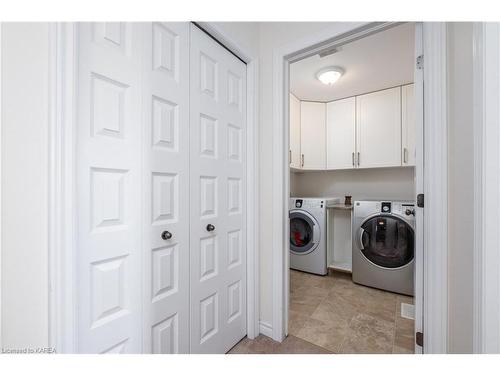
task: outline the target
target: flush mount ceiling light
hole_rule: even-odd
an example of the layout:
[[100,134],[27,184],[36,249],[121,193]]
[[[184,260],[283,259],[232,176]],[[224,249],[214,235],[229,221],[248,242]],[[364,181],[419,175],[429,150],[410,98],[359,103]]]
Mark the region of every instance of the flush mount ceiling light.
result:
[[338,67],[327,67],[317,72],[316,77],[319,81],[326,85],[332,85],[340,78],[343,73],[342,69]]

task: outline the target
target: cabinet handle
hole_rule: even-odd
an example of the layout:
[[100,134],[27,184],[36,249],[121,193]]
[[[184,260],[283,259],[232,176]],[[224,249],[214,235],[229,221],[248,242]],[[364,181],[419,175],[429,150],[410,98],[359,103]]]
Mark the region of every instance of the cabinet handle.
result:
[[404,148],[404,152],[403,159],[405,160],[403,160],[405,164],[408,163],[408,149],[406,148]]
[[206,230],[210,232],[215,230],[215,226],[213,224],[209,224],[206,226]]
[[356,153],[352,152],[352,165],[355,166],[355,154]]
[[292,162],[292,152],[290,148],[289,153],[289,164],[293,163]]
[[301,165],[303,168],[304,164],[304,154],[302,154],[301,157]]
[[357,165],[360,166],[360,152],[357,152]]

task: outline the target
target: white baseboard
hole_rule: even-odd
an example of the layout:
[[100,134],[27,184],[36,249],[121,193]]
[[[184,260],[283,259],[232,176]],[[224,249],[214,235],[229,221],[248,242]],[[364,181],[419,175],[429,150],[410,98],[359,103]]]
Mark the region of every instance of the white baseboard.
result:
[[259,328],[260,334],[273,338],[273,329],[271,324],[269,323],[260,321],[259,324]]

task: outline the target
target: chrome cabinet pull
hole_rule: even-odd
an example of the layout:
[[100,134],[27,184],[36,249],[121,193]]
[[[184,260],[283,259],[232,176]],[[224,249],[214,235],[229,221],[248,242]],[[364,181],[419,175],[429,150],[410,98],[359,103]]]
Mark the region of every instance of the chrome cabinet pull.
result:
[[357,165],[360,166],[360,152],[357,152]]
[[356,153],[352,152],[352,165],[355,166],[355,154]]
[[304,154],[302,154],[301,157],[301,165],[303,168],[304,164]]
[[206,230],[210,232],[215,230],[215,226],[211,224],[209,224],[206,226]]
[[408,150],[405,146],[404,151],[403,160],[405,164],[408,163]]
[[293,163],[292,162],[292,152],[290,148],[289,153],[289,164]]

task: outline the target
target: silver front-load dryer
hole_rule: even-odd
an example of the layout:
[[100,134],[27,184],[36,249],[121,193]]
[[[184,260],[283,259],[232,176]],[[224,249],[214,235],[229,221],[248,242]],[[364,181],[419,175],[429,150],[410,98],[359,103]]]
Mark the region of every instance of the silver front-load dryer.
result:
[[355,283],[403,294],[414,295],[414,240],[415,217],[414,204],[410,202],[373,201],[355,201],[354,206],[353,229],[352,278]]

